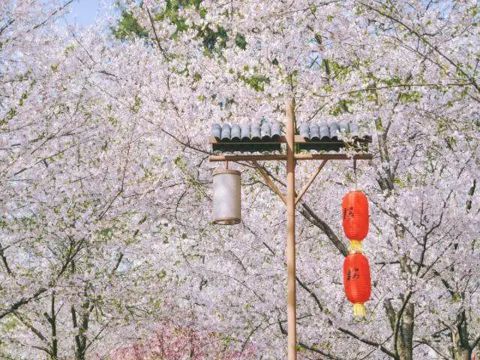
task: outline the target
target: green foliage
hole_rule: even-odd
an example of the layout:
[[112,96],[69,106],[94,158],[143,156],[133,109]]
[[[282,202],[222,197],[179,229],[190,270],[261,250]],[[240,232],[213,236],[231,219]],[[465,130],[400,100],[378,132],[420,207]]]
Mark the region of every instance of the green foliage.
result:
[[243,34],[238,33],[236,36],[235,40],[235,44],[240,48],[243,50],[247,49],[246,48],[247,43],[245,38]]
[[223,27],[217,27],[215,31],[211,27],[207,26],[205,28],[197,30],[199,31],[197,36],[203,39],[203,45],[207,53],[220,53],[226,46],[228,39],[228,35],[226,31]]
[[163,280],[167,275],[167,272],[166,271],[162,269],[161,271],[157,273],[157,277],[159,280]]
[[18,327],[19,324],[20,326],[20,322],[15,317],[11,316],[10,316],[6,319],[8,320],[4,322],[2,327],[5,332],[9,332],[13,330]]
[[37,223],[34,216],[25,216],[20,218],[20,223],[27,229],[31,229],[36,227]]
[[154,18],[157,21],[168,21],[176,26],[176,30],[172,37],[175,38],[177,37],[179,33],[186,31],[189,27],[186,23],[186,19],[179,15],[179,10],[182,8],[190,8],[192,7],[199,11],[201,16],[204,17],[206,12],[205,9],[200,7],[202,0],[167,0],[166,5],[164,10],[156,14]]
[[349,66],[345,66],[338,63],[332,60],[328,60],[329,71],[331,71],[336,79],[340,80],[345,79],[347,75],[351,72],[351,68]]
[[457,144],[457,140],[453,137],[451,136],[447,136],[446,138],[445,136],[445,141],[449,149],[453,150],[456,144]]
[[468,11],[468,12],[474,19],[480,12],[480,8],[478,4],[476,5],[471,6],[471,7]]
[[255,90],[255,91],[260,92],[264,91],[265,84],[269,84],[269,79],[266,77],[262,75],[256,75],[248,76],[240,75],[239,78],[243,82],[248,85]]
[[401,178],[397,177],[393,179],[393,183],[399,188],[405,188],[406,186],[406,184]]
[[68,45],[65,49],[64,51],[65,55],[68,55],[72,53],[75,48],[75,45],[71,44],[72,45]]
[[[269,78],[263,75],[259,74],[247,75],[240,72],[237,72],[238,79],[248,85],[255,90],[259,92],[264,91],[264,86],[270,82]],[[248,65],[245,65],[242,70],[245,72],[249,72],[250,68]],[[228,71],[232,74],[236,73],[234,69],[231,69]],[[257,67],[254,67],[253,69],[254,73],[258,71]]]
[[[177,28],[170,38],[176,39],[180,33],[187,31],[190,27],[185,18],[179,14],[181,9],[191,8],[198,12],[201,17],[205,19],[206,13],[206,9],[201,6],[202,0],[167,0],[163,9],[153,15],[153,21],[166,21],[174,25]],[[222,51],[226,46],[230,36],[224,28],[220,26],[216,27],[209,25],[200,27],[193,25],[197,33],[197,37],[201,39],[206,53],[211,55],[215,54],[220,55]],[[123,11],[117,27],[112,30],[116,38],[123,40],[129,39],[137,37],[144,38],[148,37],[148,31],[140,25],[132,13],[127,11]],[[243,34],[237,33],[234,38],[236,46],[243,50],[246,49],[247,42]]]
[[182,174],[185,180],[186,184],[195,191],[196,195],[199,200],[206,197],[207,195],[204,189],[204,184],[201,183],[191,171],[188,166],[186,160],[181,156],[175,157],[174,163],[179,170]]
[[336,116],[340,115],[344,113],[350,113],[349,105],[353,103],[353,100],[341,99],[336,104],[329,112],[330,115]]
[[452,295],[451,302],[454,303],[458,303],[462,301],[462,295],[457,292],[456,292]]
[[193,81],[196,82],[200,81],[202,78],[201,74],[197,72],[195,72],[193,76]]
[[123,11],[118,24],[117,28],[111,30],[117,39],[123,40],[136,37],[145,38],[148,36],[147,30],[140,25],[137,20],[133,15],[133,14],[127,11]]
[[19,106],[23,106],[25,101],[28,97],[28,92],[24,91],[26,92],[23,92],[21,97],[19,101]]
[[298,70],[295,70],[288,74],[286,80],[288,84],[292,87],[296,87],[298,83]]
[[[375,79],[377,80],[384,84],[388,86],[393,86],[402,84],[403,82],[401,78],[397,76],[393,76],[393,77],[385,79]],[[373,77],[372,75],[371,78]]]
[[399,95],[399,101],[402,103],[406,103],[419,102],[422,97],[421,93],[417,91],[413,91],[409,92],[401,92]]
[[141,107],[142,102],[140,97],[137,95],[136,95],[134,100],[134,104],[132,105],[131,110],[134,113],[138,113]]
[[384,132],[385,128],[384,130],[383,124],[381,119],[379,117],[379,119],[375,121],[375,127],[377,132]]
[[106,241],[111,240],[113,237],[113,230],[110,226],[109,228],[105,228],[100,230],[98,233],[99,236],[101,240]]
[[7,113],[5,117],[1,120],[0,121],[0,125],[5,125],[16,116],[17,112],[15,108],[11,108]]

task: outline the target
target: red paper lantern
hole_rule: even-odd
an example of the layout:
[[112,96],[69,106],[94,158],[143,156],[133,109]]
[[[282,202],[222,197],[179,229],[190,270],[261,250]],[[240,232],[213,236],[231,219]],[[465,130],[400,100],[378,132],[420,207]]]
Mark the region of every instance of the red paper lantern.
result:
[[351,247],[361,253],[361,244],[360,242],[364,240],[368,233],[369,225],[369,211],[368,200],[366,196],[362,191],[356,190],[347,193],[344,197],[342,202],[343,218],[343,226],[346,237],[351,240]]
[[353,253],[348,255],[345,259],[343,267],[343,276],[345,292],[348,299],[354,306],[354,315],[357,317],[365,317],[366,313],[364,303],[370,299],[371,291],[371,285],[370,270],[368,260],[362,253]]

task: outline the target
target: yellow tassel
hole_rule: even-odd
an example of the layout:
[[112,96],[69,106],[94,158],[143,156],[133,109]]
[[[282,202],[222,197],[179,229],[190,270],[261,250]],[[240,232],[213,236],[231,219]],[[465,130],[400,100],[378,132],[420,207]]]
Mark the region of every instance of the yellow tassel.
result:
[[362,241],[354,240],[350,240],[349,251],[351,253],[361,253],[363,252]]
[[365,304],[357,303],[353,305],[354,318],[363,319],[366,317],[366,307],[363,305]]

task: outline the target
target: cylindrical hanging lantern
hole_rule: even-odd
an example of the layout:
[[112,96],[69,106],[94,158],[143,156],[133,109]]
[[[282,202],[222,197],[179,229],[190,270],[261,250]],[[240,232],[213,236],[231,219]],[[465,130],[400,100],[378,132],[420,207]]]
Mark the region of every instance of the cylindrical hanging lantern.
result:
[[345,293],[349,301],[353,303],[354,317],[363,318],[366,316],[366,310],[364,304],[366,302],[370,299],[371,291],[371,283],[370,270],[368,260],[363,254],[359,253],[348,254],[344,261],[343,270],[343,277]]
[[343,222],[343,227],[345,234],[350,240],[350,246],[352,251],[357,252],[362,252],[361,240],[362,242],[368,234],[369,224],[369,211],[368,200],[366,196],[362,191],[357,190],[348,192],[344,197],[342,202]]
[[241,198],[240,175],[240,171],[228,169],[216,169],[213,174],[213,223],[221,225],[232,225],[240,223],[241,219]]

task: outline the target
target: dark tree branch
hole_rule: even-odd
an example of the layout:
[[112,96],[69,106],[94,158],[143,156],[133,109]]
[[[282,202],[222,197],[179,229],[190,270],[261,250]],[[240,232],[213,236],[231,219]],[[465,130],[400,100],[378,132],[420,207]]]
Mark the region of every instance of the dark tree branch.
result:
[[47,291],[47,288],[40,288],[32,295],[28,297],[22,298],[0,312],[0,319],[4,318],[6,316],[11,314],[17,310],[22,306],[38,298]]

